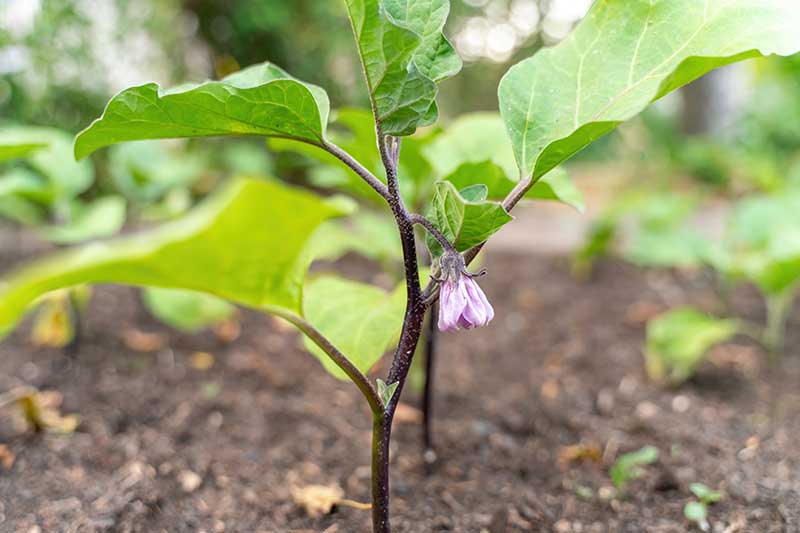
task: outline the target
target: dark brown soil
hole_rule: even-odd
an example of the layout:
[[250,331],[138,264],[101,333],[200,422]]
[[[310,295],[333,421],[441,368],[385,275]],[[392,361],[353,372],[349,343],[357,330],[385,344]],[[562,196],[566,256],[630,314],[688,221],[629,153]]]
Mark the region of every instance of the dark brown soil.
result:
[[[645,319],[675,303],[690,302],[708,307],[714,303],[698,279],[687,274],[645,272],[617,263],[602,264],[589,282],[571,278],[566,258],[489,255],[484,285],[497,310],[497,319],[484,330],[442,336],[438,369],[437,424],[438,461],[427,467],[420,454],[420,427],[408,413],[395,428],[392,463],[394,532],[677,532],[693,530],[681,515],[693,481],[722,490],[725,499],[710,509],[711,527],[718,532],[800,532],[800,323],[795,314],[782,367],[770,370],[761,351],[744,340],[717,350],[695,379],[678,390],[663,390],[647,382],[643,372],[641,349]],[[226,343],[210,332],[194,336],[173,333],[146,315],[133,288],[98,288],[86,321],[81,352],[72,360],[56,350],[31,348],[26,327],[0,345],[0,393],[18,381],[64,394],[63,412],[81,415],[78,432],[65,436],[19,432],[10,408],[0,409],[0,439],[16,457],[9,469],[0,468],[0,531],[297,532],[357,533],[369,531],[369,512],[340,505],[332,515],[311,520],[293,501],[291,487],[312,484],[339,485],[350,500],[368,501],[370,424],[368,411],[354,386],[330,378],[315,359],[298,348],[297,336],[265,316],[244,312],[240,339]],[[613,497],[607,470],[619,455],[646,445],[658,446],[661,459],[628,487],[626,497]],[[152,353],[133,351],[123,339],[134,330],[166,334],[167,344]],[[737,306],[756,320],[763,312],[754,293],[737,294]],[[202,371],[191,366],[193,352],[213,353],[215,367]],[[407,406],[417,405],[414,391],[406,391]]]

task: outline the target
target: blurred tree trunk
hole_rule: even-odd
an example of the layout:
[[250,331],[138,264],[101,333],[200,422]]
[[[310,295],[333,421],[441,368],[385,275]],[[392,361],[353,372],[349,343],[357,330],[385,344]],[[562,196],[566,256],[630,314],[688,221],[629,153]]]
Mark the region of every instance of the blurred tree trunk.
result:
[[681,92],[683,105],[682,116],[682,131],[688,135],[706,135],[723,136],[728,129],[736,119],[746,95],[746,72],[742,70],[741,65],[733,65],[713,71],[683,88]]

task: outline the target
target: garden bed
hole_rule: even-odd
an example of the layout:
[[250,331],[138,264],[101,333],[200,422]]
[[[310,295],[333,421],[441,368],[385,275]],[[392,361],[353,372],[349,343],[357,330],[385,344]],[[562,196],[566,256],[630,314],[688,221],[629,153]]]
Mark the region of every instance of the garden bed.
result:
[[[395,426],[392,463],[393,531],[415,533],[438,531],[509,533],[533,531],[676,532],[691,530],[681,511],[690,498],[689,483],[700,482],[723,491],[724,500],[710,509],[715,532],[800,532],[800,337],[797,318],[789,325],[788,350],[781,369],[770,369],[761,350],[744,341],[719,347],[694,379],[678,390],[662,390],[645,380],[641,353],[645,319],[676,304],[689,302],[712,309],[714,301],[697,280],[688,274],[646,272],[614,262],[600,264],[591,280],[575,281],[565,258],[489,254],[484,288],[497,309],[497,319],[486,329],[441,337],[437,377],[436,422],[437,461],[430,466],[422,459],[416,394],[409,390]],[[313,357],[299,349],[296,334],[267,316],[244,312],[239,339],[226,341],[210,332],[192,336],[172,332],[146,315],[133,288],[98,288],[86,321],[80,354],[71,359],[56,350],[31,348],[25,327],[0,345],[0,372],[3,391],[17,378],[41,389],[63,393],[62,412],[80,414],[78,432],[67,436],[20,433],[8,407],[0,411],[0,440],[14,457],[0,471],[0,531],[99,531],[368,532],[369,512],[341,505],[331,516],[312,519],[293,501],[292,488],[312,484],[339,485],[350,500],[369,501],[370,414],[353,385],[332,379]],[[658,446],[661,459],[630,485],[625,498],[613,498],[607,470],[618,455],[646,445]],[[736,295],[736,304],[756,320],[763,314],[758,298],[746,291]],[[213,354],[213,368],[206,357],[192,356],[198,351]]]

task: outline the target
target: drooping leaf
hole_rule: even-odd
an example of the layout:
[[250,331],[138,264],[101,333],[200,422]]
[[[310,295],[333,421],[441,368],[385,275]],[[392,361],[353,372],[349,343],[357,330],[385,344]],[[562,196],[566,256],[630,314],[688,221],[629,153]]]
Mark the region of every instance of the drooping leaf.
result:
[[[481,183],[488,185],[491,199],[501,200],[519,181],[519,171],[516,165],[512,146],[505,131],[503,121],[499,114],[482,112],[465,115],[447,126],[445,131],[424,148],[424,152],[433,166],[437,176],[455,182],[459,188],[472,184]],[[558,200],[581,211],[584,207],[583,197],[568,177],[565,171],[560,170],[545,176],[530,189],[526,195],[528,199]]]
[[190,332],[195,332],[224,321],[231,317],[236,310],[234,306],[224,300],[208,294],[183,290],[156,288],[146,288],[143,294],[143,302],[156,318],[170,326],[179,330]]
[[731,338],[737,333],[738,325],[735,320],[714,318],[691,308],[677,308],[661,315],[650,321],[647,326],[647,340],[645,354],[647,373],[653,380],[678,385],[693,375],[697,367],[703,362],[708,350],[715,345]]
[[124,90],[112,99],[101,117],[77,136],[75,144],[75,156],[80,159],[100,148],[125,141],[155,139],[200,137],[234,135],[245,136],[283,137],[318,144],[324,143],[330,103],[324,89],[292,79],[285,71],[267,62],[246,68],[219,81],[164,89],[152,83]]
[[31,265],[0,281],[0,332],[8,332],[36,298],[52,290],[82,283],[115,283],[191,290],[210,294],[258,309],[285,314],[299,314],[301,310],[302,285],[308,259],[304,248],[313,231],[324,221],[341,213],[332,204],[307,193],[287,188],[276,183],[252,180],[234,180],[227,187],[180,220],[141,234],[106,242],[95,243],[53,255]]
[[[459,192],[450,181],[437,182],[428,217],[433,223],[454,246],[457,250],[462,252],[484,242],[504,225],[513,219],[499,203],[485,200],[487,191],[486,186],[474,186]],[[438,241],[430,233],[427,237],[428,247],[434,257],[440,256],[443,251]]]
[[46,240],[59,244],[75,244],[85,241],[113,236],[122,228],[126,217],[126,204],[123,198],[118,196],[110,196],[98,199],[87,205],[78,204],[73,208],[74,218],[67,223],[43,227],[38,230]]
[[345,0],[364,69],[371,99],[384,134],[399,136],[411,135],[418,127],[432,124],[439,115],[436,105],[437,83],[457,73],[461,66],[460,58],[441,32],[449,13],[450,0]]
[[800,51],[800,4],[792,0],[606,0],[597,2],[568,38],[553,48],[545,49],[512,67],[501,82],[499,90],[500,109],[512,141],[517,162],[523,175],[538,178],[587,145],[644,109],[648,104],[713,69],[742,59],[771,54],[789,55]]
[[[367,372],[380,358],[400,333],[405,305],[405,286],[400,286],[390,293],[377,287],[328,275],[324,275],[312,280],[305,286],[304,305],[305,318],[319,330],[363,372]],[[340,379],[347,379],[344,373],[312,342],[306,337],[305,344],[307,349],[318,358],[329,372]]]

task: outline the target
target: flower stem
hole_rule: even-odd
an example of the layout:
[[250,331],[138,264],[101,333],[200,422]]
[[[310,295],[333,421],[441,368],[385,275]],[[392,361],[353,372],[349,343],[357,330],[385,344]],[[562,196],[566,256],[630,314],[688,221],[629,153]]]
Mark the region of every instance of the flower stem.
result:
[[454,253],[457,253],[453,245],[430,220],[423,216],[418,214],[410,214],[409,218],[413,224],[421,225],[437,240],[444,250]]

